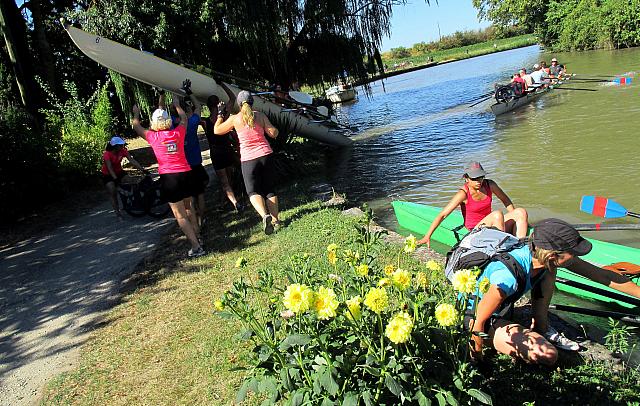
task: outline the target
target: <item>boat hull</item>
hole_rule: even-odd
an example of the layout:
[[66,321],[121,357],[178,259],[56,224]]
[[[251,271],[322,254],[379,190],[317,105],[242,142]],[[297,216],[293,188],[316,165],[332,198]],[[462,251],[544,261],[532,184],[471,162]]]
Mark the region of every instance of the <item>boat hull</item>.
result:
[[340,103],[350,101],[355,99],[357,94],[356,90],[354,89],[348,89],[346,90],[340,91],[336,93],[331,93],[327,95],[328,98],[331,102],[336,103]]
[[[563,283],[557,282],[558,289],[578,296],[609,304],[616,304],[623,307],[634,309],[638,309],[638,299],[615,290],[583,277],[565,269],[559,268],[557,274],[558,278],[562,278],[599,289],[620,298],[618,299],[589,291]],[[441,209],[436,207],[408,202],[396,201],[392,203],[399,225],[420,236],[425,235],[433,221]],[[601,266],[609,265],[618,262],[625,262],[640,263],[640,249],[634,248],[597,240],[589,239],[593,246],[592,251],[582,258],[596,265]],[[449,215],[436,230],[432,236],[432,240],[436,241],[448,246],[453,246],[457,241],[455,234],[452,230],[464,223],[461,213],[455,212]],[[466,234],[467,230],[463,228],[458,232],[461,237]],[[635,283],[640,282],[636,278]]]
[[[146,52],[140,51],[100,36],[88,33],[75,27],[65,24],[65,29],[79,49],[90,58],[100,64],[121,74],[152,86],[160,88],[170,92],[183,95],[182,84],[185,79],[189,79],[191,83],[191,88],[198,101],[205,102],[210,95],[217,95],[222,101],[228,101],[228,96],[213,78],[160,58]],[[329,126],[324,123],[317,123],[315,119],[284,108],[265,97],[256,96],[254,104],[254,108],[267,114],[278,117],[289,125],[290,130],[297,135],[331,145],[348,146],[354,142],[345,135],[343,130],[334,126]],[[228,85],[236,95],[241,89],[233,85]]]

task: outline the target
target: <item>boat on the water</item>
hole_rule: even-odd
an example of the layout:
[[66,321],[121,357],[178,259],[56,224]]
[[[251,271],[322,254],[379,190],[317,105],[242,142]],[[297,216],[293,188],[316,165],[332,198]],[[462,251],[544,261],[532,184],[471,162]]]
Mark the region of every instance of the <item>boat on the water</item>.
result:
[[[217,95],[222,101],[228,101],[228,96],[213,78],[169,61],[160,58],[150,53],[138,50],[100,36],[89,33],[63,22],[63,26],[77,47],[86,55],[98,63],[123,75],[170,92],[183,95],[184,91],[180,87],[185,79],[190,79],[192,92],[199,101],[205,102],[210,95]],[[286,122],[290,130],[297,135],[331,145],[348,146],[354,142],[347,136],[349,129],[336,123],[329,117],[322,117],[315,109],[293,100],[287,100],[287,106],[280,105],[282,101],[271,94],[260,93],[254,99],[254,108],[272,117],[277,117],[282,122]],[[237,95],[243,89],[231,84],[226,85]]]
[[350,101],[355,99],[357,95],[356,89],[352,87],[344,85],[338,85],[330,88],[325,92],[326,96],[331,102],[336,103],[340,103]]
[[[640,299],[620,292],[603,285],[565,269],[559,268],[557,274],[557,288],[562,291],[606,304],[613,304],[632,309],[640,310]],[[437,207],[401,201],[392,202],[396,217],[400,226],[420,236],[426,233],[441,209]],[[640,263],[640,249],[592,239],[588,239],[593,245],[592,251],[582,258],[598,266],[606,266],[620,262]],[[459,227],[463,224],[462,215],[457,211],[449,215],[433,233],[432,240],[448,246],[454,246],[468,231],[463,227]],[[631,280],[640,285],[640,276]]]
[[565,82],[571,78],[569,76],[561,81],[558,81],[547,87],[539,88],[533,92],[529,92],[522,96],[513,98],[512,100],[498,102],[498,101],[490,106],[492,113],[497,116],[514,110],[532,102],[555,88],[561,86]]

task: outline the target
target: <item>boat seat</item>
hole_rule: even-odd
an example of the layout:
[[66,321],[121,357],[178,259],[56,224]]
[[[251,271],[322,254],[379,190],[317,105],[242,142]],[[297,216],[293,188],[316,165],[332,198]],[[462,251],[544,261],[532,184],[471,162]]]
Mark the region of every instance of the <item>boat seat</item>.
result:
[[627,262],[618,262],[604,267],[602,268],[613,271],[622,275],[627,276],[632,278],[640,276],[640,265]]

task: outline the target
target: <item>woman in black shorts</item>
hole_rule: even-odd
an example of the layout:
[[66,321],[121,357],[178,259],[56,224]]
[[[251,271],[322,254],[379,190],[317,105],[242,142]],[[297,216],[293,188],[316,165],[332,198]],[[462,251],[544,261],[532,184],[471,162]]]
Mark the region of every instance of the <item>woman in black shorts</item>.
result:
[[119,205],[117,197],[117,188],[125,174],[121,165],[122,159],[126,157],[133,166],[145,173],[148,173],[128,152],[125,141],[121,137],[115,136],[107,143],[102,159],[103,159],[101,172],[102,176],[102,180],[108,193],[115,213],[119,218],[123,218]]

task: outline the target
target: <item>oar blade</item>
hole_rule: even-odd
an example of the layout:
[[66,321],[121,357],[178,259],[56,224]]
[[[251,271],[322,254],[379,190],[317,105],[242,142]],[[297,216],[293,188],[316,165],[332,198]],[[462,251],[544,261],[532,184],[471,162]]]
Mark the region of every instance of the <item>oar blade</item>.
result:
[[289,91],[289,96],[298,102],[304,104],[312,104],[313,102],[313,97],[309,94],[303,92],[295,91]]
[[593,215],[605,218],[619,218],[627,215],[627,210],[617,202],[600,196],[583,196],[580,205],[580,210]]

